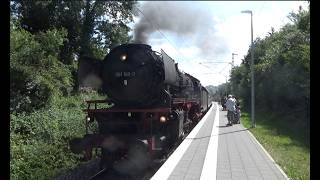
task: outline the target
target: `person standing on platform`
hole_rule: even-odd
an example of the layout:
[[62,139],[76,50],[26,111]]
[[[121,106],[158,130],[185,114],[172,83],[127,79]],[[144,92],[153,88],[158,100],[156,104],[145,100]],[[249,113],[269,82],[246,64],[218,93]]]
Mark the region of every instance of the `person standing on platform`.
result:
[[225,101],[224,97],[221,97],[220,103],[224,111],[225,107]]
[[228,124],[226,125],[232,125],[232,122],[233,124],[235,114],[234,114],[236,110],[236,100],[231,96],[233,95],[228,95],[228,98],[225,104],[226,108],[227,112],[228,110],[227,114]]
[[222,112],[223,111],[227,110],[226,109],[225,102],[226,104],[227,98],[228,97],[223,97],[222,100],[221,104],[223,108]]

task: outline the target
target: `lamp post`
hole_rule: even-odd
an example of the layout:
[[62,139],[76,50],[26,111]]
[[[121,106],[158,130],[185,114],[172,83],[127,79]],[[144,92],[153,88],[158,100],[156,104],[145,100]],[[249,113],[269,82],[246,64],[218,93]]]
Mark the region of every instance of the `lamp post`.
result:
[[[232,70],[234,67],[234,56],[239,54],[233,53],[232,54],[232,59],[230,73],[230,78],[231,80],[231,74]],[[233,89],[232,83],[231,85],[230,83],[231,93],[234,94]],[[230,82],[231,82],[232,81],[230,81]]]
[[253,48],[254,50],[253,37],[253,19],[252,21],[253,14],[251,10],[244,10],[246,11],[241,11],[241,13],[247,13],[251,15],[251,111],[252,127],[256,127],[255,116],[255,106],[254,85],[254,53]]
[[239,54],[233,53],[232,54],[232,65],[231,63],[232,67],[233,69],[234,67],[234,56]]

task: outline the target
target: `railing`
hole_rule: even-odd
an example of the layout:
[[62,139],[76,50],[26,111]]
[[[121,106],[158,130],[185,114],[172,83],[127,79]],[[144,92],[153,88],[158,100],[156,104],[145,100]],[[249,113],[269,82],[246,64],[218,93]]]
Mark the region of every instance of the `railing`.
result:
[[96,110],[97,108],[97,104],[100,103],[107,103],[110,101],[106,100],[87,100],[86,103],[88,104],[88,108],[86,109],[90,109],[92,103],[93,104],[94,102],[94,106]]

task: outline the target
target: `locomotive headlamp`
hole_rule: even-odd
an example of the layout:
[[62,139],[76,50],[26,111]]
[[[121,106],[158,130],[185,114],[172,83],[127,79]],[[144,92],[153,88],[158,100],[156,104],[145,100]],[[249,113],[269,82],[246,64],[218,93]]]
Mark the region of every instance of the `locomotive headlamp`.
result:
[[121,55],[120,57],[121,61],[125,61],[127,59],[127,55],[123,54],[125,55]]
[[89,121],[91,120],[89,116],[86,118],[87,122],[91,122]]
[[166,119],[167,120],[165,116],[161,116],[160,118],[160,122],[164,123],[165,121],[166,123]]

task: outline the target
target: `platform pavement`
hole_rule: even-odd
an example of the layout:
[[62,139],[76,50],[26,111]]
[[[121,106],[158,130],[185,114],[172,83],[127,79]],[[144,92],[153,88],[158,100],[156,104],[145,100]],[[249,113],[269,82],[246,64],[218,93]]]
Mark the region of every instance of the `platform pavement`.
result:
[[238,124],[231,126],[226,126],[227,121],[226,116],[227,111],[221,111],[221,107],[215,102],[213,106],[208,112],[204,118],[200,122],[156,173],[151,179],[154,180],[200,180],[232,180],[250,179],[255,180],[277,180],[288,179],[281,169],[275,163],[270,156],[256,140],[251,133],[240,124]]
[[231,126],[226,126],[227,122],[227,117],[226,119],[227,111],[220,111],[219,136],[218,150],[217,159],[217,173],[216,180],[225,180],[229,179],[240,180],[245,179],[260,180],[281,180],[288,179],[284,173],[278,166],[271,157],[249,131],[240,124],[238,124]]

